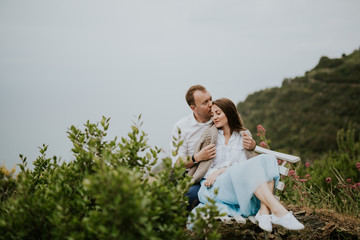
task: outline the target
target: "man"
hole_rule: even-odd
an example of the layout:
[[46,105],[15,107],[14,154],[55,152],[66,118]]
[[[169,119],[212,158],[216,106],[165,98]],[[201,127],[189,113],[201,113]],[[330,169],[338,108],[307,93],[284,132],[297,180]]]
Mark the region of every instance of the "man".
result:
[[[212,114],[211,112],[212,100],[211,94],[206,89],[206,88],[200,85],[194,85],[188,89],[185,98],[192,112],[191,114],[179,120],[174,126],[172,132],[172,136],[178,138],[178,128],[181,132],[180,136],[184,143],[178,148],[178,153],[175,157],[171,157],[173,166],[178,161],[183,161],[186,168],[190,168],[196,163],[214,158],[216,154],[216,149],[214,144],[211,144],[205,147],[200,151],[194,155],[194,148],[195,144],[200,138],[205,129],[210,126]],[[197,194],[200,187],[200,183],[197,183],[190,187],[189,191],[186,195],[189,199],[189,204],[188,209],[189,211],[196,206],[199,202]],[[244,148],[248,150],[253,150],[257,144],[251,137],[247,136],[243,138]],[[174,149],[172,142],[170,145],[171,153]]]

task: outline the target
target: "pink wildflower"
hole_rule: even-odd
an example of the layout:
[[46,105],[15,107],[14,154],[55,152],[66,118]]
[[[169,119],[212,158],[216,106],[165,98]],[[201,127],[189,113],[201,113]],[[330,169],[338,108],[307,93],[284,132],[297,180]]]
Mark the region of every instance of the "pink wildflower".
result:
[[266,129],[260,124],[258,125],[257,126],[257,130],[259,135],[257,136],[261,135],[265,135],[266,131]]
[[269,147],[267,143],[263,141],[259,143],[261,144],[260,145],[261,147],[269,149]]
[[326,180],[327,183],[331,183],[332,179],[329,177],[327,177]]
[[360,162],[359,162],[355,164],[357,165],[356,166],[360,172]]
[[347,182],[350,183],[353,181],[351,179],[347,179]]
[[295,170],[290,170],[288,174],[290,176],[295,176]]
[[305,177],[307,179],[311,179],[310,175],[308,174],[306,174]]
[[309,180],[305,179],[299,179],[300,182],[307,182]]
[[306,168],[310,167],[310,163],[306,162],[308,163],[305,163],[305,167],[308,167]]

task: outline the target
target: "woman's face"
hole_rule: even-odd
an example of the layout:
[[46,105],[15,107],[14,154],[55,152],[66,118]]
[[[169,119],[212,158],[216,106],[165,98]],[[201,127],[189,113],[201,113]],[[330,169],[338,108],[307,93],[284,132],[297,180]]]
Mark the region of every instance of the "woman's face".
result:
[[217,128],[221,128],[228,124],[228,120],[224,112],[216,105],[212,105],[213,122]]

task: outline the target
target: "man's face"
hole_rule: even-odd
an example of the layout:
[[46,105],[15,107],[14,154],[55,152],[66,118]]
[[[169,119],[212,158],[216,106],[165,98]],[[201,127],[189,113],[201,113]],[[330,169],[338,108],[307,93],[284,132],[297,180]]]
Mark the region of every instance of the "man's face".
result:
[[202,91],[198,90],[199,91],[195,91],[194,94],[195,106],[193,105],[191,105],[191,109],[193,110],[196,115],[203,119],[208,119],[209,121],[212,116],[211,105],[212,107],[212,98],[210,93],[206,91]]

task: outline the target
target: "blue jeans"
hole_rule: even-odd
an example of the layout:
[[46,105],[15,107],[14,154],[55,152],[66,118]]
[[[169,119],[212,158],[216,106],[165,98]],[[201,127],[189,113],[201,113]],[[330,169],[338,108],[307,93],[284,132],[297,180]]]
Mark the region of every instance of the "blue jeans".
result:
[[196,183],[189,188],[189,191],[184,195],[188,197],[188,203],[187,210],[190,211],[194,208],[199,204],[198,193],[199,190],[201,186],[200,182],[198,183]]

